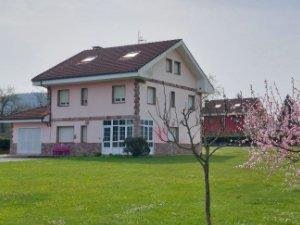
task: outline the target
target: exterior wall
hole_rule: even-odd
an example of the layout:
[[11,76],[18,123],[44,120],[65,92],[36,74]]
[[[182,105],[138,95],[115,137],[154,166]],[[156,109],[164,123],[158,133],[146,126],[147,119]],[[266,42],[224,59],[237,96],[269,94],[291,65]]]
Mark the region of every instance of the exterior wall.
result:
[[225,124],[223,125],[221,121],[223,121],[223,116],[206,116],[204,120],[204,130],[206,135],[209,136],[214,136],[218,134],[220,136],[242,136],[241,128],[243,127],[244,121],[244,116],[240,116],[230,115],[225,118]]
[[[175,49],[174,51],[170,52],[165,58],[161,60],[153,66],[152,71],[151,78],[154,79],[171,83],[184,86],[190,87],[192,88],[196,88],[197,82],[196,76],[192,74],[188,67],[183,60],[183,59],[180,55]],[[166,58],[168,58],[173,60],[173,65],[175,60],[176,61],[181,62],[181,75],[175,75],[177,74],[166,72]],[[174,72],[174,66],[173,68],[173,72]]]
[[[51,90],[51,115],[53,120],[61,118],[84,117],[97,117],[106,116],[133,115],[134,111],[134,80],[125,80],[121,81],[114,81],[98,83],[55,86]],[[126,89],[126,103],[114,104],[112,102],[112,85],[125,85]],[[69,107],[58,107],[57,103],[58,91],[64,89],[69,89],[70,91]],[[81,88],[88,88],[88,106],[82,106],[81,104]]]

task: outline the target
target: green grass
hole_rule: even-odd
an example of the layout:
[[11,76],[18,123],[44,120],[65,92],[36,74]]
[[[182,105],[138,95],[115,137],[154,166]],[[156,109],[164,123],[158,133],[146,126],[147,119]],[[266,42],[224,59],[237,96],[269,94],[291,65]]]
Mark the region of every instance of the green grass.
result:
[[[146,224],[153,225],[157,224],[170,225],[181,224],[185,225],[196,224],[204,224],[203,205],[203,193],[202,172],[197,163],[192,156],[172,156],[168,157],[131,158],[111,157],[91,157],[47,159],[17,162],[0,163],[0,224],[11,225],[36,225],[51,224],[55,225],[98,224]],[[283,183],[283,174],[278,174],[268,179],[262,171],[235,168],[235,166],[245,161],[247,157],[247,152],[239,149],[226,149],[220,151],[213,159],[211,167],[212,202],[213,223],[217,225],[229,224],[252,225],[300,224],[300,189],[287,190]]]

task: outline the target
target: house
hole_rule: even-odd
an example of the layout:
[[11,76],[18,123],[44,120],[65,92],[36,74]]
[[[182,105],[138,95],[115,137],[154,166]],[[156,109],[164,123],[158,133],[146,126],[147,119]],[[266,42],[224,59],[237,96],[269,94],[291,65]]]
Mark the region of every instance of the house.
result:
[[[29,110],[3,118],[1,123],[13,123],[13,134],[10,154],[28,154],[51,155],[54,147],[59,143],[63,143],[71,148],[71,155],[91,155],[96,153],[109,154],[123,154],[125,137],[142,136],[146,138],[151,148],[151,154],[161,154],[184,153],[179,149],[170,148],[158,138],[155,131],[157,127],[154,120],[149,113],[155,114],[157,105],[162,103],[164,99],[164,90],[167,94],[167,103],[171,109],[184,107],[187,103],[191,104],[195,99],[200,100],[203,93],[211,93],[213,88],[206,76],[182,40],[178,39],[165,41],[103,48],[97,46],[79,53],[38,75],[32,79],[33,85],[47,88],[48,92],[49,106]],[[181,143],[188,143],[188,137],[183,127],[173,127]]]
[[244,119],[248,108],[259,104],[259,100],[256,98],[236,98],[234,99],[221,99],[215,100],[205,101],[204,106],[202,110],[202,114],[204,118],[204,127],[203,131],[206,137],[211,138],[219,137],[220,141],[238,140],[244,137],[243,129],[244,123]]

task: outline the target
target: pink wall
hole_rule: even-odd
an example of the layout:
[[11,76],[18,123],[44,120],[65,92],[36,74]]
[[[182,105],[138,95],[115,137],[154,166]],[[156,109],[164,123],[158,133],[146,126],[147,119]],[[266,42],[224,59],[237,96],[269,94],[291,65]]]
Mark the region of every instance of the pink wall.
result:
[[[56,86],[52,88],[52,118],[59,118],[82,117],[102,116],[125,115],[133,115],[134,97],[134,80],[124,80],[122,81],[116,81],[97,83]],[[112,104],[112,85],[125,85],[126,89],[126,102],[119,104]],[[70,103],[69,107],[57,107],[57,90],[68,89],[70,90]],[[81,97],[81,88],[88,88],[88,106],[82,106],[80,101]]]
[[17,143],[18,141],[18,132],[19,128],[40,128],[41,130],[41,142],[44,143],[49,143],[50,141],[50,130],[48,126],[47,128],[47,125],[43,123],[14,123],[13,126],[13,139],[12,137],[13,143]]

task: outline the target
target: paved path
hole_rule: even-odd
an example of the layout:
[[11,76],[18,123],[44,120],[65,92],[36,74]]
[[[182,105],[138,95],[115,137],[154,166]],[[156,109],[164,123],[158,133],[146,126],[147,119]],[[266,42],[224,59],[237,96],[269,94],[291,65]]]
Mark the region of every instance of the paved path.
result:
[[11,157],[8,155],[0,155],[0,163],[4,162],[19,161],[32,160],[35,158],[24,158],[26,157],[22,158]]

